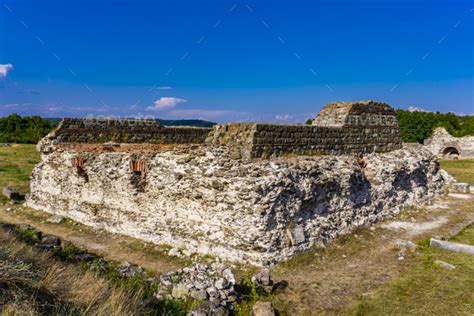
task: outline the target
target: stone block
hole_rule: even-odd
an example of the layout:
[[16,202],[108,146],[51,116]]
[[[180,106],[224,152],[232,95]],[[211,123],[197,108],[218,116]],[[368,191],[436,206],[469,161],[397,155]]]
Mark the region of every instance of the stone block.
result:
[[467,183],[458,183],[456,182],[451,185],[451,191],[461,193],[470,193],[470,185]]

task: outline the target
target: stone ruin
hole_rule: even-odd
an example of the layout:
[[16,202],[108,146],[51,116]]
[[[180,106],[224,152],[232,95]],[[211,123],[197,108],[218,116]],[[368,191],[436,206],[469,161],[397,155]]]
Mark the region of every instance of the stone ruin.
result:
[[440,127],[435,129],[433,133],[432,137],[424,141],[425,147],[435,155],[441,159],[453,160],[460,159],[474,159],[474,136],[454,137],[447,132],[445,128]]
[[32,172],[31,191],[26,202],[31,207],[70,218],[84,224],[168,246],[171,253],[212,255],[224,259],[262,265],[287,259],[315,245],[320,245],[361,225],[367,225],[398,213],[405,207],[419,205],[443,193],[449,177],[439,166],[437,159],[421,146],[403,146],[400,140],[398,123],[391,107],[382,103],[366,101],[350,103],[335,103],[325,106],[311,125],[284,125],[253,123],[230,123],[207,128],[185,127],[164,127],[153,121],[129,121],[78,119],[66,119],[37,145],[43,159]]

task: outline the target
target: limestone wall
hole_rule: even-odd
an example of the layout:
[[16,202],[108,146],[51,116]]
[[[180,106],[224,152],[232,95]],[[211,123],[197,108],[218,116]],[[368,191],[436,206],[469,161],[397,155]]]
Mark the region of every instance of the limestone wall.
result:
[[[197,146],[176,150],[169,150],[146,155],[140,153],[83,151],[60,148],[42,156],[42,160],[33,171],[31,181],[31,192],[27,199],[27,205],[76,220],[85,224],[180,249],[185,253],[210,254],[225,259],[262,264],[286,259],[314,245],[349,232],[355,227],[371,223],[400,212],[405,207],[419,205],[442,193],[448,177],[439,167],[437,160],[428,151],[419,148],[402,149],[387,153],[366,155],[367,168],[362,170],[351,156],[286,157],[247,161],[239,159],[230,159],[227,146],[212,148]],[[131,170],[134,165],[144,172],[138,173]],[[260,135],[270,132],[264,128],[259,130]],[[80,167],[73,162],[82,161]]]
[[158,122],[153,120],[89,119],[67,118],[61,122],[59,127],[54,131],[53,136],[57,143],[102,143],[110,141],[121,143],[146,143],[169,144],[198,143],[203,143],[211,129],[207,128],[176,126],[161,126]]

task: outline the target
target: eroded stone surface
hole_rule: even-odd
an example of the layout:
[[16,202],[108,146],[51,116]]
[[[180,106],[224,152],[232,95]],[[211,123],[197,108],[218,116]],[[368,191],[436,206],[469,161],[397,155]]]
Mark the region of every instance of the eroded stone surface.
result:
[[[444,185],[451,179],[440,167],[435,157],[422,148],[405,148],[382,154],[369,154],[364,157],[367,167],[362,170],[354,156],[295,157],[264,159],[248,161],[230,158],[229,148],[199,147],[199,146],[146,154],[123,152],[95,152],[61,148],[42,154],[42,162],[33,170],[28,205],[93,226],[99,224],[105,229],[160,244],[168,244],[189,254],[194,252],[213,255],[225,259],[262,264],[287,259],[296,253],[342,234],[349,233],[354,227],[373,223],[400,212],[403,208],[420,204],[444,193]],[[146,172],[138,176],[130,170],[130,161],[143,161]],[[79,155],[85,162],[80,172],[70,163]]]

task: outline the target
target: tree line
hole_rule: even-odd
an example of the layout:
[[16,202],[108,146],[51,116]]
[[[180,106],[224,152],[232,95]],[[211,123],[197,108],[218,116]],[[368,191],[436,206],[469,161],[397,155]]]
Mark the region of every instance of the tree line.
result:
[[470,135],[474,135],[474,116],[459,116],[452,113],[426,112],[412,111],[414,112],[398,109],[397,108],[396,114],[400,127],[402,142],[415,142],[422,143],[425,139],[430,138],[435,128],[440,127],[444,127],[452,136],[459,137]]
[[12,114],[8,116],[0,118],[0,143],[36,143],[53,129],[54,125],[50,120],[42,118],[39,116],[26,116],[22,117],[16,114]]

